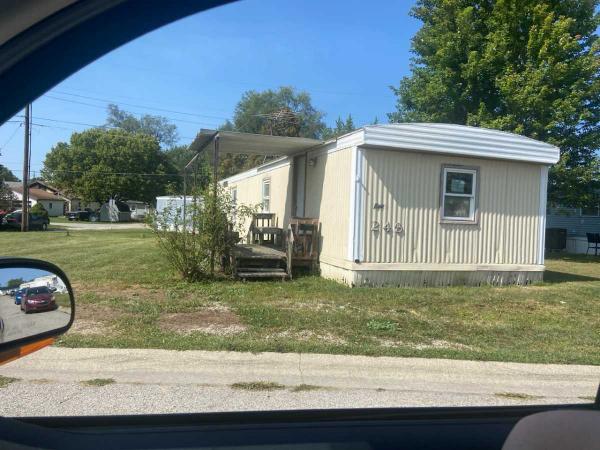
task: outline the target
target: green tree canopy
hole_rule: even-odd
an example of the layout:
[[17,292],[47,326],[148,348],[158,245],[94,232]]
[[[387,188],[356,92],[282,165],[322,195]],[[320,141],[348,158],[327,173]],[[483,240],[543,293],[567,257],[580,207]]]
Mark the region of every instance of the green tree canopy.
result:
[[156,196],[175,191],[181,180],[174,166],[165,153],[161,151],[157,139],[146,134],[132,133],[122,130],[91,129],[80,133],[73,133],[69,143],[61,142],[55,145],[46,156],[42,174],[48,182],[68,193],[81,197],[84,201],[94,201],[103,202],[112,197],[153,202]]
[[15,176],[13,172],[6,167],[1,164],[0,165],[0,181],[20,181],[18,177]]
[[139,118],[128,112],[121,109],[116,104],[108,104],[108,110],[107,125],[113,127],[121,129],[131,133],[140,133],[149,135],[153,137],[163,146],[168,148],[174,146],[178,139],[178,134],[176,125],[170,123],[165,117],[149,115],[143,115]]
[[15,278],[13,279],[9,279],[6,286],[10,289],[19,287],[19,286],[25,282],[25,280],[21,278]]
[[[295,137],[322,138],[327,128],[323,120],[324,114],[316,109],[312,104],[310,95],[306,92],[296,90],[292,87],[285,86],[275,90],[266,90],[261,92],[253,90],[245,92],[235,108],[233,122],[227,121],[218,129],[222,130]],[[244,155],[222,154],[220,160],[220,175],[226,177],[258,165],[272,158],[258,155]],[[191,146],[193,151],[196,146],[194,142]]]
[[599,186],[596,153],[600,147],[600,44],[595,33],[600,22],[597,12],[599,0],[418,0],[411,14],[424,23],[412,40],[413,59],[410,76],[402,79],[399,86],[393,89],[397,97],[397,110],[389,115],[391,121],[409,121],[444,122],[487,127],[514,132],[557,145],[562,151],[561,161],[551,171],[549,194],[551,201],[579,205],[593,200]]
[[326,129],[323,134],[323,139],[332,139],[354,131],[356,128],[351,114],[349,114],[345,121],[338,117],[335,127]]

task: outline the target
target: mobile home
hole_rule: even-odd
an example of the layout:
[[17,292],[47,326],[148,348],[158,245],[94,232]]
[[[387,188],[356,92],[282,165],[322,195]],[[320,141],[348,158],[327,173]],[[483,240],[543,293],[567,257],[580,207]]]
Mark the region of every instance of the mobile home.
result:
[[280,227],[286,227],[292,216],[319,218],[321,225],[319,265],[322,276],[351,285],[433,286],[459,284],[525,284],[543,279],[547,180],[549,166],[559,160],[559,148],[521,136],[489,129],[455,125],[414,123],[366,126],[334,140],[325,141],[224,132],[203,134],[219,141],[219,151],[234,153],[259,153],[285,156],[222,181],[239,203],[261,204],[264,211],[275,213]]

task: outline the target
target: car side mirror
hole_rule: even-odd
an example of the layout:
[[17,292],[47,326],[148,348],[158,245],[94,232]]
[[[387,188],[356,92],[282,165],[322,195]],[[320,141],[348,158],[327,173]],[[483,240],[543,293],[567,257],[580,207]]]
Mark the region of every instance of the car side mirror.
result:
[[0,258],[0,364],[16,359],[53,343],[55,338],[68,330],[73,322],[75,310],[74,297],[69,280],[62,270],[53,264],[39,260],[23,258]]

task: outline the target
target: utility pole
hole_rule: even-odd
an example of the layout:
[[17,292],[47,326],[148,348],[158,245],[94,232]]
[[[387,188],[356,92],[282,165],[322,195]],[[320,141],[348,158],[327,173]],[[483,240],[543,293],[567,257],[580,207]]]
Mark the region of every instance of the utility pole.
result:
[[24,154],[22,183],[22,203],[21,226],[21,231],[24,232],[28,231],[29,207],[29,175],[30,153],[30,140],[31,136],[30,129],[31,103],[26,105],[24,117]]

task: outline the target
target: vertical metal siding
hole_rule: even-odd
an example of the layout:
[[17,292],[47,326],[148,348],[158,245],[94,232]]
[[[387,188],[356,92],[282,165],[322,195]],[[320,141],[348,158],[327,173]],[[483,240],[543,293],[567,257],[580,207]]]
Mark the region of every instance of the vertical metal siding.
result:
[[[266,171],[260,172],[255,175],[229,184],[228,189],[237,188],[237,199],[238,205],[246,205],[252,207],[262,204],[262,180],[269,177],[271,181],[270,204],[270,211],[276,214],[277,223],[279,227],[287,227],[291,215],[292,191],[292,186],[291,165],[287,165]],[[250,224],[250,219],[244,226],[243,232],[246,233],[247,229]]]
[[324,151],[314,155],[309,155],[309,159],[316,157],[315,165],[308,167],[306,181],[306,206],[305,213],[307,217],[319,218],[321,226],[321,256],[343,260],[348,256],[348,223],[350,219],[350,176],[352,156],[352,148],[347,148],[328,154]]
[[[365,262],[386,263],[488,264],[536,264],[538,237],[540,175],[539,165],[517,162],[446,156],[442,155],[367,149],[365,153],[366,162],[365,177]],[[439,217],[440,189],[440,174],[443,163],[479,167],[478,192],[478,224],[442,224]],[[383,231],[387,222],[393,227],[398,223],[404,228],[402,233]],[[380,232],[370,231],[375,220],[380,224]],[[374,203],[383,203],[383,209],[373,209]]]

